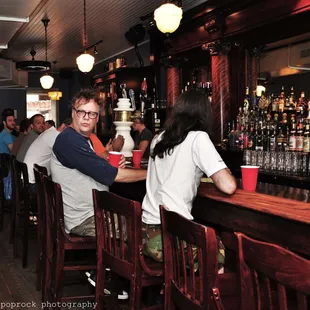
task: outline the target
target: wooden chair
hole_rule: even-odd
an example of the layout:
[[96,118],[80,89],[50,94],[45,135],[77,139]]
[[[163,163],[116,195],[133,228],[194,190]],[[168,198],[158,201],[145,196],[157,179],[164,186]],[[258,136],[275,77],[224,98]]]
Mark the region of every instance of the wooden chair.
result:
[[[11,169],[12,157],[7,154],[4,153],[0,154],[0,233],[3,229],[4,223],[4,212],[9,208],[5,208],[8,206],[8,203],[6,200],[4,190],[4,178],[8,176],[8,174]],[[9,205],[10,209],[12,205]]]
[[255,309],[286,310],[291,309],[306,310],[310,308],[309,302],[306,298],[310,296],[310,261],[301,257],[278,245],[259,241],[250,238],[241,233],[236,233],[238,240],[240,269],[241,289],[242,305],[241,310]]
[[29,220],[30,212],[30,206],[29,185],[27,165],[14,159],[13,160],[13,172],[12,174],[14,203],[13,203],[15,211],[14,226],[13,231],[14,229],[14,247],[13,252],[16,259],[18,255],[18,245],[21,240],[22,246],[22,267],[25,268],[27,267],[28,257],[28,242],[29,238],[36,238],[37,232],[36,222]]
[[190,310],[215,309],[224,309],[219,290],[218,269],[217,252],[218,254],[216,235],[214,229],[195,223],[174,212],[169,212],[162,206],[160,206],[163,239],[164,259],[165,285],[165,310],[178,309]]
[[45,271],[44,297],[46,301],[50,301],[51,297],[53,302],[64,302],[94,299],[95,295],[75,296],[62,296],[64,276],[64,271],[81,271],[92,270],[96,268],[96,265],[83,261],[74,261],[69,264],[65,264],[65,254],[74,251],[77,253],[86,250],[96,250],[96,238],[92,237],[75,236],[65,233],[63,205],[61,186],[45,176],[43,182],[44,186],[46,206],[46,248]]
[[[45,258],[45,251],[46,241],[45,230],[46,232],[45,225],[45,198],[43,182],[43,177],[48,175],[46,167],[40,166],[34,163],[34,174],[36,183],[37,199],[38,222],[37,227],[38,232],[37,241],[37,255],[36,270],[37,274],[36,283],[36,290],[41,290],[42,286],[42,282],[44,278],[43,274]],[[43,295],[44,290],[42,292],[42,300],[45,300]]]
[[[105,271],[106,266],[113,272],[130,281],[130,291],[129,310],[137,310],[141,309],[141,298],[142,288],[163,283],[163,274],[162,265],[151,259],[143,256],[142,233],[141,206],[138,202],[120,197],[114,194],[104,191],[93,190],[93,196],[95,211],[97,242],[97,271],[96,294],[96,309],[101,310],[103,306]],[[152,306],[144,309],[161,309],[163,306]]]

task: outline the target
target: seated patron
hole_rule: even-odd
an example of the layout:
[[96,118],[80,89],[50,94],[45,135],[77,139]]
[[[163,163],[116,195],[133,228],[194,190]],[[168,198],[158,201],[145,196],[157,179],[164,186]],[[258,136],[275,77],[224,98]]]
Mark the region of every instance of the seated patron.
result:
[[24,139],[29,133],[31,130],[31,123],[30,119],[26,118],[20,122],[19,131],[19,133],[13,145],[12,151],[12,155],[16,156]]
[[142,155],[144,158],[148,158],[150,154],[150,143],[153,137],[152,132],[148,129],[147,129],[141,116],[139,113],[136,113],[133,118],[133,123],[132,127],[133,129],[136,133],[134,139],[135,145],[134,149],[141,150],[142,150]]
[[10,110],[6,109],[5,109],[2,114],[2,122],[4,127],[0,134],[0,153],[4,153],[10,155],[13,147],[13,145],[16,139],[16,137],[12,135],[12,132],[15,128],[16,123],[15,122],[15,117]]
[[28,135],[25,137],[21,145],[16,157],[18,161],[23,162],[27,151],[30,146],[35,140],[45,129],[45,125],[44,116],[40,114],[36,114],[31,117],[31,126],[32,128]]
[[[209,136],[211,129],[212,114],[210,105],[204,93],[196,90],[191,90],[180,95],[165,126],[165,130],[153,139],[151,146],[151,157],[149,157],[146,185],[147,192],[142,204],[143,237],[144,241],[144,254],[149,256],[158,261],[163,260],[159,205],[164,205],[171,211],[175,212],[190,220],[194,219],[191,214],[192,204],[196,196],[201,177],[205,174],[212,179],[216,187],[225,193],[232,194],[236,188],[236,182],[212,143]],[[219,250],[219,263],[224,264],[224,251],[220,243]]]
[[90,140],[90,136],[99,118],[100,102],[95,91],[86,89],[79,92],[72,101],[72,125],[58,135],[55,142],[51,159],[51,174],[53,181],[59,183],[62,188],[64,211],[65,229],[67,233],[72,233],[84,236],[95,236],[95,225],[92,189],[104,191],[108,191],[110,185],[114,182],[133,182],[146,179],[146,171],[126,169],[123,168],[125,160],[123,156],[118,169],[112,166],[103,158],[96,155]]
[[28,169],[29,183],[29,189],[32,196],[36,196],[36,189],[35,178],[33,168],[35,164],[46,167],[49,175],[51,170],[50,167],[50,162],[53,146],[57,136],[61,132],[68,126],[71,124],[71,118],[67,118],[57,129],[53,126],[50,127],[46,130],[40,135],[35,140],[30,146],[25,156],[24,161],[27,165]]
[[56,125],[54,121],[52,120],[47,120],[45,123],[45,130],[46,130],[52,127],[56,127]]

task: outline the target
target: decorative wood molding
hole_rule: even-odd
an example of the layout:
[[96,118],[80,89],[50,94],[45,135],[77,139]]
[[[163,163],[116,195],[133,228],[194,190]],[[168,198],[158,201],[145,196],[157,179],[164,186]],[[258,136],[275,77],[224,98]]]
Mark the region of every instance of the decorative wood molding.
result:
[[203,44],[201,47],[203,51],[205,51],[209,52],[211,56],[216,56],[214,55],[222,54],[226,55],[234,48],[240,47],[241,45],[241,43],[239,41],[235,42],[233,42],[225,40],[215,40],[215,41]]

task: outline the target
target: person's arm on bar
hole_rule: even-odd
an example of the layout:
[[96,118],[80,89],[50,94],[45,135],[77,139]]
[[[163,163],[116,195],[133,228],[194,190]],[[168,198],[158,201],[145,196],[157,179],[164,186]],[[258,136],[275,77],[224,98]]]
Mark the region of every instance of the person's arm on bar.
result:
[[132,169],[128,169],[120,168],[119,167],[118,172],[114,181],[116,182],[120,182],[127,183],[139,181],[147,179],[146,178],[147,172],[146,170],[138,169],[140,170]]
[[225,169],[220,170],[210,176],[216,187],[223,192],[230,195],[234,193],[237,187],[236,181],[234,177],[231,173],[229,169],[225,168]]

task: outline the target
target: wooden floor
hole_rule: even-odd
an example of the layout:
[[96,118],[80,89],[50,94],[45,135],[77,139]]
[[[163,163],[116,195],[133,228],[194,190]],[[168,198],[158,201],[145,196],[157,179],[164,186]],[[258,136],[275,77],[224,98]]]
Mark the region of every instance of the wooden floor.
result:
[[[9,242],[9,226],[10,214],[5,214],[4,230],[0,234],[0,309],[43,309],[48,307],[41,303],[41,292],[36,291],[35,287],[36,277],[36,240],[30,240],[29,249],[28,268],[22,269],[21,258],[13,259],[13,246]],[[88,282],[86,276],[81,275],[79,283],[73,286],[66,287],[65,295],[70,295],[71,291],[75,296],[79,289],[82,295],[84,293],[88,294],[94,290]],[[93,309],[94,302],[86,302],[83,304],[82,302],[74,304],[75,303],[68,303],[64,309]],[[126,310],[126,304],[120,307]]]

